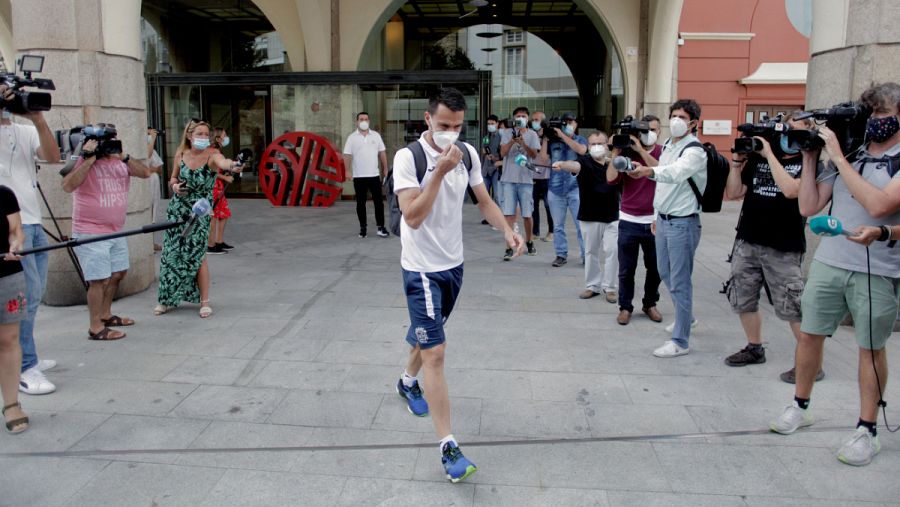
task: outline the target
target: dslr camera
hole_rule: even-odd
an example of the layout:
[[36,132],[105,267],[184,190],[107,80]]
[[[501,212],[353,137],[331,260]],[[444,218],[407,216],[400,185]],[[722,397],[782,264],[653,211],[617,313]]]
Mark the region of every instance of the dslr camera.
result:
[[24,77],[20,77],[14,73],[6,73],[0,74],[0,81],[15,93],[11,99],[0,102],[0,108],[5,109],[15,114],[21,114],[38,111],[49,111],[51,107],[51,97],[49,93],[23,91],[23,87],[33,87],[48,90],[55,90],[55,86],[52,80],[46,79],[32,78],[32,72],[42,72],[44,57],[35,55],[23,55],[18,62]]
[[762,143],[753,137],[761,137],[767,140],[773,148],[779,144],[775,142],[780,140],[780,136],[785,134],[788,130],[787,125],[781,122],[783,116],[777,115],[774,119],[767,118],[761,122],[757,123],[747,123],[739,125],[737,129],[743,136],[735,139],[734,146],[731,150],[732,153],[747,154],[760,151],[763,147]]
[[624,153],[631,149],[632,143],[631,135],[637,137],[650,131],[649,123],[645,121],[635,120],[633,116],[629,115],[611,127],[619,133],[612,136],[611,144],[613,148],[618,148]]
[[[795,116],[795,120],[812,119],[819,124],[823,123],[837,135],[843,153],[850,154],[863,144],[867,120],[872,111],[869,107],[857,102],[850,101],[837,104],[832,107],[803,112]],[[824,141],[820,138],[818,128],[809,130],[792,130],[787,133],[789,147],[806,151],[824,148]]]

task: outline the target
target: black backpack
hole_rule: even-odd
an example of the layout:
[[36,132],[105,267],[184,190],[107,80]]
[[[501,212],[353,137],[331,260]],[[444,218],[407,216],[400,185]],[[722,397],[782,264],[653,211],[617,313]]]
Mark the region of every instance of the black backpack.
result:
[[[399,205],[399,201],[393,190],[394,185],[393,180],[393,169],[388,172],[383,185],[383,189],[388,201],[389,213],[389,231],[396,236],[400,236],[400,222],[402,214]],[[417,140],[407,145],[405,149],[409,149],[413,155],[417,179],[420,185],[423,180],[427,169],[427,161],[424,149]],[[472,167],[471,154],[464,142],[456,141],[456,144],[462,152],[463,155],[462,160],[468,174]]]
[[729,160],[719,153],[714,144],[695,141],[686,145],[679,156],[683,155],[684,150],[691,147],[701,147],[707,154],[707,183],[705,191],[701,194],[693,178],[689,178],[688,182],[698,201],[703,212],[710,213],[716,213],[721,211],[729,170]]

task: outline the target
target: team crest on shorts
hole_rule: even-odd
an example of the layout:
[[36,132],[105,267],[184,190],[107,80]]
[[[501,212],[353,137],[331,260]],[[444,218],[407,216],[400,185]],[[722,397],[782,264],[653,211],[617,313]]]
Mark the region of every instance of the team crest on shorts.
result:
[[424,327],[418,326],[415,330],[416,337],[419,342],[423,344],[427,343],[428,339],[427,331]]

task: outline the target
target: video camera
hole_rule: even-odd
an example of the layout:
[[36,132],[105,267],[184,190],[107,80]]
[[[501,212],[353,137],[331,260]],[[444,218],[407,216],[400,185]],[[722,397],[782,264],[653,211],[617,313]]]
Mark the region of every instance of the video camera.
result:
[[541,125],[543,137],[547,138],[548,142],[553,142],[560,141],[559,137],[556,132],[556,128],[562,130],[565,124],[565,123],[559,116],[554,116],[546,120],[541,122]]
[[632,141],[631,136],[637,137],[650,131],[649,122],[634,119],[630,114],[622,120],[611,127],[615,130],[618,130],[619,133],[612,136],[611,144],[614,148],[618,148],[624,152],[632,147]]
[[736,138],[731,153],[746,154],[756,152],[762,150],[763,146],[761,142],[753,137],[761,137],[767,140],[773,148],[779,144],[775,141],[780,141],[780,135],[784,135],[789,129],[782,121],[782,115],[778,115],[774,118],[766,118],[762,121],[758,123],[746,123],[738,126],[737,130],[742,133],[742,137]]
[[[866,123],[872,111],[869,107],[857,102],[847,101],[828,108],[802,112],[795,116],[794,120],[812,119],[818,123],[822,122],[835,133],[840,143],[843,153],[848,154],[853,152],[862,145],[865,137]],[[789,147],[806,151],[824,148],[824,141],[820,138],[818,128],[809,130],[792,130],[787,133]]]
[[[64,159],[68,159],[65,165],[60,171],[61,176],[65,176],[73,169],[79,158],[86,156],[93,155],[99,158],[109,155],[122,153],[122,142],[116,138],[118,132],[114,124],[99,123],[81,126],[77,126],[68,130],[56,131],[57,141]],[[93,153],[84,153],[82,150],[85,143],[91,140],[96,140],[98,144]]]
[[12,98],[6,101],[0,102],[0,108],[5,109],[15,114],[22,114],[37,111],[49,111],[51,107],[51,97],[49,93],[39,92],[30,92],[22,90],[23,87],[35,87],[39,89],[55,90],[55,86],[52,80],[32,78],[32,72],[42,72],[44,57],[36,55],[23,55],[19,60],[19,66],[25,77],[18,76],[14,73],[8,73],[0,74],[0,83],[5,85],[15,93]]

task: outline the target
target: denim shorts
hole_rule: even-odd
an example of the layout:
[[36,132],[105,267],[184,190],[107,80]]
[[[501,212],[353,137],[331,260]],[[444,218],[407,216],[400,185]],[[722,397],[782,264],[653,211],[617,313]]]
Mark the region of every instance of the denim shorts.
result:
[[533,184],[529,183],[520,183],[504,182],[500,182],[502,195],[501,204],[503,215],[508,216],[514,216],[516,213],[516,205],[518,204],[521,212],[521,216],[529,218],[533,215]]
[[[830,266],[815,260],[811,264],[806,286],[801,299],[802,309],[801,332],[817,335],[832,335],[849,311],[853,319],[857,343],[860,348],[874,350],[883,349],[892,332],[897,315],[900,298],[900,279],[896,279],[848,270]],[[871,303],[868,297],[871,289]],[[870,305],[872,310],[870,326]]]
[[413,347],[418,346],[424,350],[445,343],[444,325],[454,307],[462,285],[463,264],[445,271],[424,273],[403,270],[403,279],[410,319],[410,326],[405,340]]
[[[109,240],[101,241],[78,246],[74,248],[85,277],[87,281],[103,280],[109,278],[112,273],[129,270],[129,256],[126,238],[117,238]],[[75,239],[87,239],[99,235],[85,234],[72,234]]]

